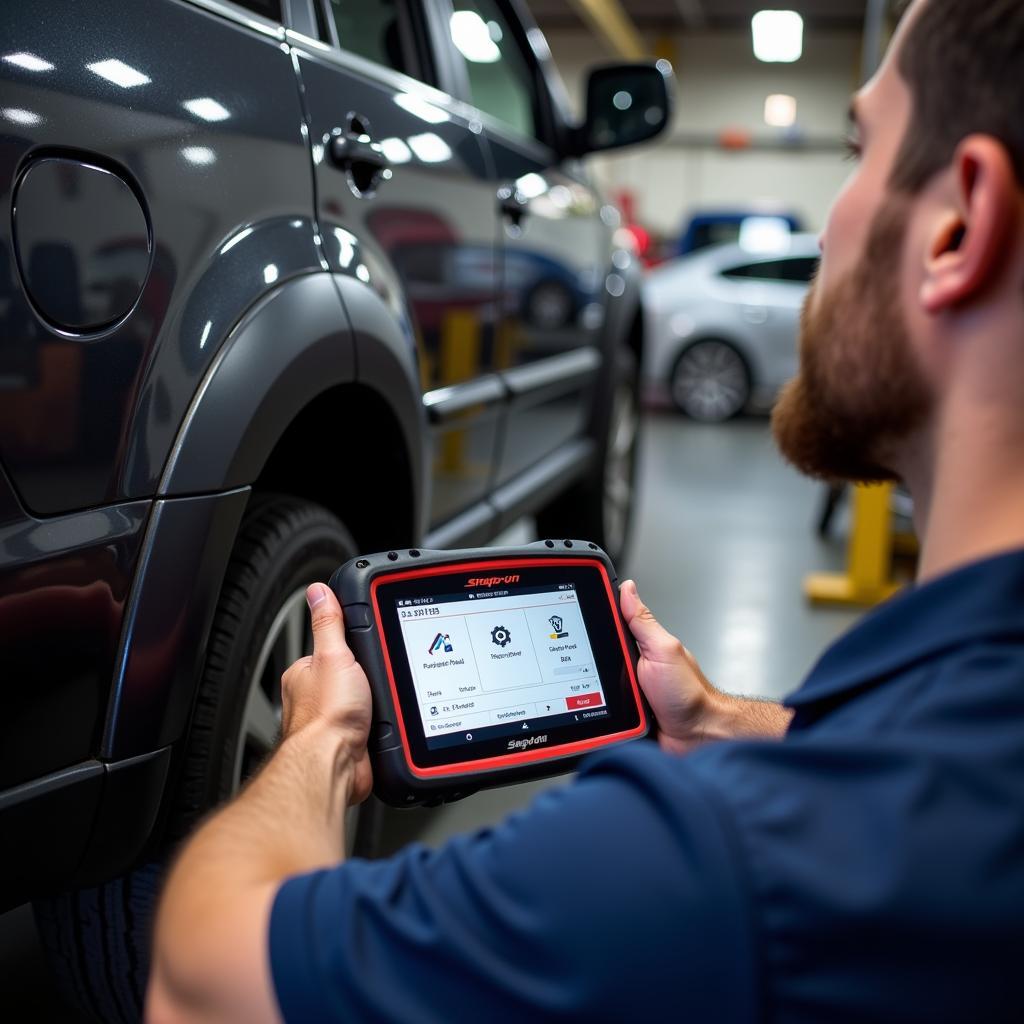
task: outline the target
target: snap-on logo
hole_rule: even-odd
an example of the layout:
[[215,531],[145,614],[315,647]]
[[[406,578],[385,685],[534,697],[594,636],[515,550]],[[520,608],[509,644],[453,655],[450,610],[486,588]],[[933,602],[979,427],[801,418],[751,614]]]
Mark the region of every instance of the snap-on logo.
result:
[[523,750],[548,742],[548,734],[544,734],[527,738],[509,740],[507,747],[507,751],[516,751]]
[[474,587],[490,587],[498,585],[507,585],[519,582],[520,576],[518,573],[513,575],[497,576],[474,578],[470,578],[463,586],[467,588]]

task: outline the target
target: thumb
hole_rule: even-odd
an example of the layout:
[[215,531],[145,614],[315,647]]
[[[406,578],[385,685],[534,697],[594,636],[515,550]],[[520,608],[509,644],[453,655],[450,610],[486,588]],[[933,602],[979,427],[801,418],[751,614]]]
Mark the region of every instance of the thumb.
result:
[[320,661],[333,661],[343,664],[354,663],[354,658],[345,641],[342,610],[334,594],[329,587],[321,583],[315,583],[307,588],[306,597],[310,610],[313,638],[313,663]]
[[646,659],[653,662],[667,664],[686,660],[685,650],[680,641],[666,630],[656,619],[648,607],[641,601],[634,581],[628,579],[620,586],[620,606],[624,617],[640,649],[641,655]]

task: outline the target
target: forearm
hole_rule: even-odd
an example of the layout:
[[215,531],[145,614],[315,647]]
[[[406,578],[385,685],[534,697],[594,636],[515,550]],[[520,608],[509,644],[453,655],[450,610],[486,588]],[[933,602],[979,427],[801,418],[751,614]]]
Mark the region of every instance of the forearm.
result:
[[154,943],[154,987],[170,1002],[188,1006],[197,1018],[231,1019],[217,1012],[218,1004],[235,1006],[237,992],[224,999],[223,979],[235,976],[228,961],[249,941],[264,944],[273,897],[281,881],[288,876],[339,862],[344,855],[344,821],[353,782],[351,759],[342,739],[327,729],[313,728],[290,736],[239,797],[207,821],[183,849],[170,874],[161,901]]
[[786,733],[793,716],[793,712],[774,700],[733,696],[714,689],[709,696],[704,717],[704,740],[760,738],[780,738]]

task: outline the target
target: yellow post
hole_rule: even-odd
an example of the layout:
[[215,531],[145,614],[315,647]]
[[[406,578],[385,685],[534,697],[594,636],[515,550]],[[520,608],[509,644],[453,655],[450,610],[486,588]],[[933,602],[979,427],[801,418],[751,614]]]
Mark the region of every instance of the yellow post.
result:
[[[441,328],[439,364],[439,384],[446,385],[459,383],[471,379],[479,373],[481,344],[479,317],[473,310],[456,308],[445,313]],[[441,440],[439,469],[445,474],[458,475],[465,472],[466,464],[465,444],[466,440],[466,431],[456,427],[447,429]]]
[[854,490],[853,521],[850,538],[846,572],[838,574],[826,573],[810,574],[805,581],[805,592],[811,600],[824,603],[866,605],[876,604],[892,595],[900,586],[891,579],[892,532],[891,505],[892,484],[866,486],[858,485]]

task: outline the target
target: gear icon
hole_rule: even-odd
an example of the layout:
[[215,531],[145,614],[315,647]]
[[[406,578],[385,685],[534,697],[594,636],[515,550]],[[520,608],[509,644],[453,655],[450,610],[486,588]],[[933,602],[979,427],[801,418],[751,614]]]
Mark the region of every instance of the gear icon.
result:
[[497,626],[492,629],[491,634],[492,643],[503,648],[510,642],[511,638],[509,630],[503,626]]

